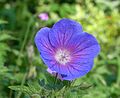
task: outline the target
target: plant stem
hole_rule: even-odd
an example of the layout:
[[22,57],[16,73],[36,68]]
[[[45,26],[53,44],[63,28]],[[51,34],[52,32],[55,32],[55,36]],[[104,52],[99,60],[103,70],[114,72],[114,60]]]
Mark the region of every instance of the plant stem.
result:
[[18,57],[18,61],[20,58],[21,54],[23,51],[25,47],[25,43],[26,44],[29,33],[31,25],[32,25],[33,19],[31,17],[30,20],[28,24],[28,25],[24,38],[23,43],[21,47],[19,55],[20,54]]
[[[30,20],[28,24],[28,25],[24,38],[23,43],[20,50],[20,53],[21,54],[25,47],[25,43],[26,44],[29,33],[30,28],[32,24],[33,20],[31,17]],[[27,74],[27,72],[26,72],[21,83],[21,86],[23,86],[26,80]],[[20,97],[22,93],[20,92],[19,92],[16,98],[20,98]],[[18,59],[19,60],[20,59],[20,55],[19,54]]]
[[54,82],[55,86],[57,82],[57,80],[58,72],[57,74],[56,72],[56,74]]
[[[23,86],[26,80],[27,74],[27,72],[26,72],[22,80],[21,85],[22,86]],[[16,98],[20,98],[20,97],[22,93],[20,92],[19,92]]]
[[117,56],[117,60],[118,64],[117,62],[118,66],[118,73],[117,80],[117,84],[120,84],[120,61],[119,56]]

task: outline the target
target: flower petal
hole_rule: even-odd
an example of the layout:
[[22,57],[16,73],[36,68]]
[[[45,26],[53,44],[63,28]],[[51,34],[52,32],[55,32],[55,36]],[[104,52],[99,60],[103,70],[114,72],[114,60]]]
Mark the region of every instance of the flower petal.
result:
[[[73,62],[66,66],[59,66],[59,69],[58,68],[54,69],[54,70],[56,70],[55,72],[57,72],[58,74],[61,75],[62,78],[63,80],[70,80],[71,81],[71,80],[74,80],[75,78],[79,78],[87,74],[92,68],[93,67],[93,60],[90,60],[86,62],[81,62],[81,63],[78,63],[78,64]],[[55,65],[56,68],[58,65]],[[52,70],[54,72],[52,67]],[[49,68],[51,70],[51,68]],[[57,71],[56,69],[58,69]],[[64,75],[63,77],[62,75]]]
[[77,34],[81,34],[83,32],[82,27],[80,24],[72,20],[68,19],[63,19],[59,21],[55,24],[53,26],[51,30],[51,33],[49,35],[51,43],[55,46],[65,46],[65,45],[71,38]]
[[55,63],[54,60],[54,56],[53,58],[54,53],[54,49],[51,45],[49,40],[48,35],[50,31],[50,29],[46,27],[43,28],[37,32],[36,36],[35,37],[35,43],[40,53],[41,57],[47,66],[53,66],[51,65]]
[[48,37],[48,35],[50,31],[50,29],[46,27],[45,27],[41,29],[37,32],[37,33],[35,37],[35,43],[40,53],[41,51],[45,52],[46,52],[46,51],[50,53],[50,52],[54,52],[53,51],[51,48],[52,46],[50,44]]
[[93,60],[88,63],[79,65],[80,64],[76,65],[78,64],[72,64],[68,66],[69,74],[65,77],[63,77],[63,80],[71,80],[69,81],[76,79],[74,78],[79,78],[85,75],[92,69],[93,65]]
[[90,34],[86,33],[83,33],[83,34],[75,36],[73,39],[71,39],[67,45],[67,47],[72,47],[72,54],[71,54],[73,58],[74,59],[78,59],[76,58],[81,59],[79,58],[84,59],[86,58],[87,59],[91,59],[97,56],[100,51],[100,47],[95,37]]

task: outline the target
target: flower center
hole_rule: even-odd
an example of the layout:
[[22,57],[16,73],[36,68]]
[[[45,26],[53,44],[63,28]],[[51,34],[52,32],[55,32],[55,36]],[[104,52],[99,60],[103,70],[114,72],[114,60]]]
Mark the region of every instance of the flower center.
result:
[[70,55],[69,51],[60,49],[56,52],[55,57],[56,61],[61,64],[64,65],[70,61]]

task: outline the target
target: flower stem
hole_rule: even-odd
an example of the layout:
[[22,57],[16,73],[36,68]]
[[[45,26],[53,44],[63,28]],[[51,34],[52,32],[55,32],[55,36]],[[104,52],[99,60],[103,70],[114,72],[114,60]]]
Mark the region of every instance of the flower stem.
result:
[[[27,74],[27,72],[26,72],[23,78],[21,84],[21,88],[23,86],[26,80]],[[19,92],[16,98],[20,98],[20,97],[22,93],[20,92]]]
[[57,82],[57,80],[58,72],[57,74],[56,72],[56,74],[54,82],[55,86]]
[[119,57],[117,57],[118,67],[118,73],[117,80],[117,84],[120,84],[120,64]]
[[29,33],[30,28],[32,24],[33,20],[34,19],[30,18],[26,32],[24,38],[20,51],[20,56],[19,54],[18,59],[20,59],[21,54],[25,47],[25,43],[26,44]]
[[[32,24],[33,20],[34,19],[30,18],[26,32],[24,38],[23,43],[20,50],[20,55],[18,57],[18,61],[20,58],[21,54],[23,51],[25,47],[25,43],[26,44],[29,33],[30,28]],[[26,72],[22,80],[21,85],[22,86],[23,86],[26,80],[26,79],[28,72]],[[20,97],[22,93],[20,92],[19,92],[16,98],[20,98]],[[15,68],[15,70],[16,70],[16,69]]]

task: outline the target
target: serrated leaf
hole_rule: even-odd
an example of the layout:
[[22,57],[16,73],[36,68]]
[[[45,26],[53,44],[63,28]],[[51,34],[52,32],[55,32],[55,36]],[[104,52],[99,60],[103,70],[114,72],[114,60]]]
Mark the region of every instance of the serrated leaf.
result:
[[9,86],[9,88],[16,91],[21,91],[19,92],[25,93],[31,95],[32,95],[32,93],[29,88],[30,87],[24,86]]

